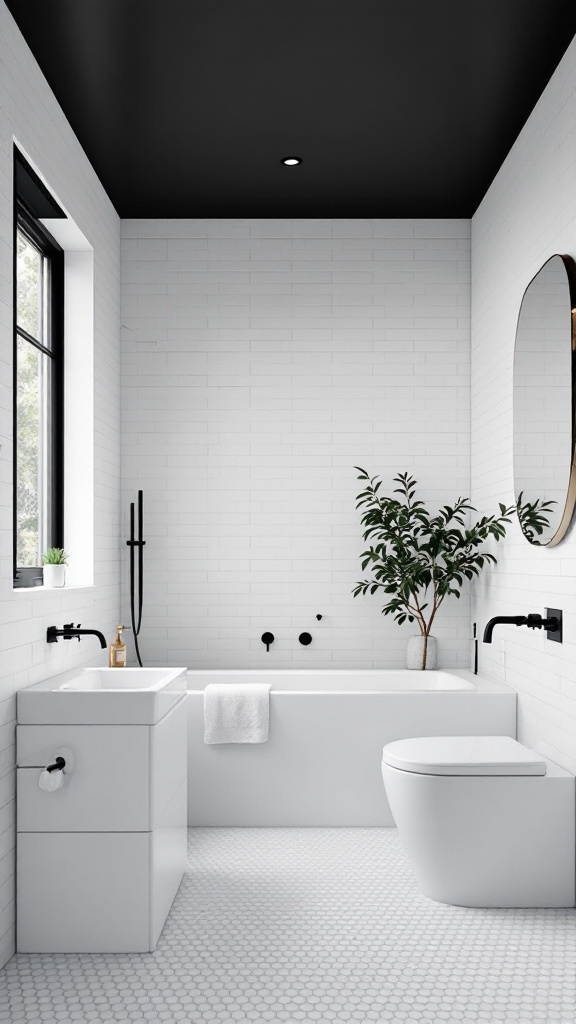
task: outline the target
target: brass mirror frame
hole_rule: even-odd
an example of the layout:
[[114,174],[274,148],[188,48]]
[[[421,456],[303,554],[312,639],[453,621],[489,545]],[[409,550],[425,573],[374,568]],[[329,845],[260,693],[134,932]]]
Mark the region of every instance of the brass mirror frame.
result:
[[[516,362],[516,352],[518,341],[518,329],[525,297],[534,281],[551,260],[559,257],[563,262],[568,284],[571,314],[571,462],[569,479],[564,507],[557,529],[548,541],[531,541],[523,531],[524,538],[533,546],[554,547],[564,538],[571,524],[576,506],[576,262],[571,256],[558,253],[554,253],[539,269],[524,290],[519,310],[516,328],[514,351],[513,376],[514,382],[514,370]],[[514,494],[517,501],[516,482],[514,478]],[[513,453],[513,477],[514,473],[514,451]]]

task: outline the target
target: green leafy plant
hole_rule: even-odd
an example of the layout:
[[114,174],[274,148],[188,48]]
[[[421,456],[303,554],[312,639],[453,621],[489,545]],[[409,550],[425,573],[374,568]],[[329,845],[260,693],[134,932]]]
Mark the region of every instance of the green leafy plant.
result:
[[362,467],[356,467],[365,486],[357,498],[357,508],[362,508],[361,523],[365,528],[362,539],[370,544],[361,556],[363,570],[370,568],[373,578],[356,583],[353,592],[354,597],[382,590],[387,599],[382,614],[392,615],[398,623],[416,622],[424,639],[422,669],[426,668],[429,635],[440,606],[449,594],[459,599],[465,581],[478,576],[486,565],[497,561],[493,553],[481,547],[490,538],[498,542],[504,537],[512,516],[518,514],[524,533],[541,534],[548,523],[545,511],[550,502],[521,503],[521,495],[516,506],[507,507],[500,502],[498,514],[482,517],[467,528],[466,521],[468,514],[476,511],[467,498],[459,497],[453,506],[445,505],[435,514],[430,513],[423,502],[415,497],[417,482],[407,473],[400,473],[393,481],[398,484],[391,497],[379,494],[383,481],[378,477],[371,477]]
[[66,565],[68,560],[68,555],[63,548],[54,547],[46,550],[42,556],[42,561],[43,565]]
[[541,542],[536,538],[541,536],[546,528],[550,525],[548,516],[552,510],[552,506],[558,503],[553,500],[544,501],[536,500],[533,502],[523,501],[523,492],[520,492],[517,502],[516,510],[520,526],[523,533],[526,538],[531,544],[539,546]]

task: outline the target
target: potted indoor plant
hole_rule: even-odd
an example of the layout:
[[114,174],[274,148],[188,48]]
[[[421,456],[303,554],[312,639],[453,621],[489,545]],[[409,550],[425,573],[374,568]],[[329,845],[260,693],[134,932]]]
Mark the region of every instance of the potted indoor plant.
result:
[[54,547],[46,550],[42,556],[44,585],[50,587],[64,587],[65,583],[67,561],[68,557],[66,551],[62,548]]
[[436,641],[430,632],[440,606],[449,594],[459,599],[464,582],[478,576],[486,565],[497,561],[493,553],[481,547],[489,538],[498,541],[504,537],[512,515],[517,515],[522,529],[539,536],[548,524],[546,510],[554,503],[538,501],[507,507],[500,502],[498,514],[483,517],[466,527],[468,513],[476,511],[467,498],[458,498],[453,506],[447,505],[433,515],[423,501],[416,498],[416,480],[405,472],[393,479],[398,485],[390,498],[379,493],[382,483],[379,477],[370,477],[362,467],[357,467],[365,487],[357,497],[357,508],[362,508],[363,539],[370,545],[361,555],[362,569],[370,568],[373,578],[356,583],[353,597],[382,590],[387,599],[382,614],[392,614],[398,623],[416,622],[420,634],[410,638],[406,667],[423,669],[436,667]]

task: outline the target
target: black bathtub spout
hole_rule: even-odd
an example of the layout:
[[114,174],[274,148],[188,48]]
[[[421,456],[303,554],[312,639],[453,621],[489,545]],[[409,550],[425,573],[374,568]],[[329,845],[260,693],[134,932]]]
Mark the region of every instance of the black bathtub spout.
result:
[[531,613],[524,616],[496,616],[489,620],[484,630],[483,639],[483,643],[491,643],[493,630],[496,625],[501,624],[520,626],[526,625],[529,628],[543,628],[551,632],[555,632],[559,627],[559,622],[557,617],[543,618],[539,613]]

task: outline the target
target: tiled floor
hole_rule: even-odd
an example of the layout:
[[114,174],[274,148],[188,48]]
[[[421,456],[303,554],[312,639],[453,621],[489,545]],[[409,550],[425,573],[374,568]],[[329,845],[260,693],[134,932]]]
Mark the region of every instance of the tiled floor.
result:
[[576,911],[555,910],[468,910],[431,903],[417,891],[395,830],[378,829],[195,829],[190,832],[189,867],[155,954],[142,955],[18,955],[0,975],[0,1020],[14,1022],[123,1021],[146,1022],[308,1021],[467,1022],[555,1022],[576,1020]]

